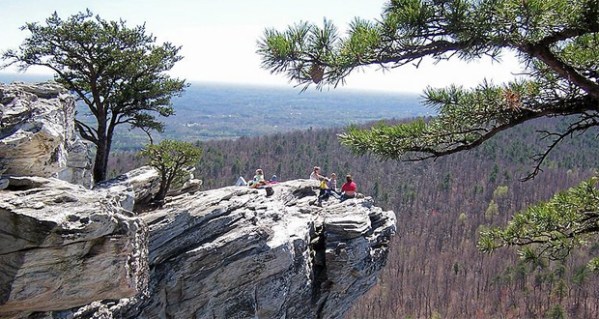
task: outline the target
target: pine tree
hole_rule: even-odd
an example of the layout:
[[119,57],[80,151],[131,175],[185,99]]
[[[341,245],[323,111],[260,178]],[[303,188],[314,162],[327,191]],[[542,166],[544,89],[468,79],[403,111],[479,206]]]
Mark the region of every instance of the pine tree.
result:
[[[485,57],[500,60],[502,53],[515,52],[521,62],[523,77],[500,86],[484,81],[474,88],[468,89],[455,85],[445,88],[427,88],[424,92],[425,103],[435,109],[436,117],[397,124],[380,124],[368,129],[353,126],[340,136],[340,142],[358,154],[372,153],[388,159],[419,160],[439,157],[475,148],[502,131],[541,117],[568,117],[570,124],[552,132],[542,131],[539,136],[548,142],[546,149],[535,156],[536,164],[526,179],[533,178],[538,174],[547,155],[566,138],[599,127],[599,0],[393,0],[387,2],[380,19],[373,21],[356,18],[349,26],[348,36],[342,37],[335,26],[326,18],[322,27],[305,22],[296,24],[283,31],[268,28],[259,43],[258,52],[261,56],[263,67],[275,73],[284,73],[289,79],[307,87],[314,82],[318,88],[343,84],[348,75],[358,68],[375,65],[385,69],[398,68],[407,64],[419,64],[423,59],[472,61]],[[502,245],[533,245],[532,249],[526,249],[523,254],[529,257],[563,258],[575,247],[599,235],[599,209],[590,199],[598,200],[595,182],[588,182],[566,195],[558,195],[553,201],[516,215],[504,230],[496,229],[484,232],[480,245],[486,252]],[[598,269],[599,260],[593,260],[590,265]]]
[[180,48],[170,43],[165,43],[159,46],[155,45],[155,37],[146,33],[145,26],[127,27],[125,21],[105,21],[88,10],[74,15],[66,20],[61,19],[56,12],[46,19],[46,25],[35,23],[28,23],[21,28],[32,33],[17,50],[8,50],[2,54],[2,59],[9,61],[5,66],[16,64],[23,70],[31,66],[44,66],[55,72],[55,80],[63,85],[88,107],[95,120],[95,125],[89,125],[79,117],[76,122],[76,127],[83,138],[95,144],[96,150],[93,172],[94,180],[98,182],[106,179],[108,160],[116,127],[123,124],[146,131],[153,130],[161,131],[164,125],[156,120],[155,115],[168,116],[174,113],[169,100],[183,91],[186,86],[185,81],[172,78],[164,73],[171,69],[182,57],[178,55]]

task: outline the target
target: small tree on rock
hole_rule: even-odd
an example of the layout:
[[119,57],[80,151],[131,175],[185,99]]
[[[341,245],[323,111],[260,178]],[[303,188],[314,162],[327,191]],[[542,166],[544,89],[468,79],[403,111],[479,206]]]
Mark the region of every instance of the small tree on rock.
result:
[[141,155],[149,158],[149,164],[158,170],[161,178],[160,188],[157,194],[154,198],[155,201],[163,201],[172,184],[178,180],[184,178],[187,172],[184,168],[193,165],[198,162],[201,157],[203,150],[191,143],[172,140],[164,140],[158,144],[148,145],[141,151]]

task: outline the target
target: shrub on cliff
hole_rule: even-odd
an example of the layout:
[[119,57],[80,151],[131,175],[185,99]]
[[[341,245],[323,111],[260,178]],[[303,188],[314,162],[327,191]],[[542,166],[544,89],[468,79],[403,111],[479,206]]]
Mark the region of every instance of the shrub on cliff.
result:
[[149,164],[157,169],[161,177],[160,189],[154,198],[155,201],[162,201],[165,197],[172,184],[179,179],[184,178],[188,173],[184,168],[187,166],[193,166],[198,162],[202,154],[202,149],[191,143],[172,140],[164,140],[157,144],[152,144],[145,147],[140,154],[149,159]]

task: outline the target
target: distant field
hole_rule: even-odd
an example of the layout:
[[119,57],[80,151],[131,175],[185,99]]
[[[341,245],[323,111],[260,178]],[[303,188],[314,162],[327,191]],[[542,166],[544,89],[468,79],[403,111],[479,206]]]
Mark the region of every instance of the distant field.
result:
[[[198,83],[193,82],[183,95],[173,100],[176,115],[163,119],[166,125],[165,132],[156,138],[168,138],[188,141],[237,138],[243,136],[254,136],[314,128],[341,127],[354,123],[362,123],[381,119],[404,118],[426,115],[431,111],[419,104],[419,95],[404,95],[385,93],[350,91],[341,89],[318,92],[313,90],[300,93],[300,89],[293,88],[250,86]],[[135,149],[147,142],[146,136],[140,131],[131,131],[125,128],[119,132],[113,147],[117,149]],[[0,82],[8,83],[13,81],[34,82],[45,80],[49,77],[16,75],[0,73]],[[80,114],[85,116],[85,108],[80,108]]]

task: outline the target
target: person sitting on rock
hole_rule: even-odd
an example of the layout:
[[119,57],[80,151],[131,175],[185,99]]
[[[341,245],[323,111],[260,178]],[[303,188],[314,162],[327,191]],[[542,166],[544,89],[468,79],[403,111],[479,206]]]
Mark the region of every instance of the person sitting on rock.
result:
[[239,177],[236,182],[235,185],[236,186],[247,186],[248,184],[246,180],[245,181],[244,177],[240,176]]
[[340,198],[340,194],[337,190],[337,178],[336,173],[331,173],[329,178],[327,182],[327,189],[326,191],[328,196],[332,196],[336,198]]
[[357,193],[357,186],[355,182],[353,182],[353,180],[352,176],[348,174],[346,177],[346,182],[343,184],[341,189],[342,193],[340,198],[341,202],[351,198],[355,198]]
[[249,182],[249,186],[255,188],[259,188],[259,187],[267,184],[266,179],[265,181],[263,170],[259,168],[259,169],[256,170],[256,174],[252,180],[252,181]]
[[247,186],[255,188],[257,188],[263,185],[267,184],[267,183],[264,178],[264,174],[262,169],[256,169],[256,174],[253,179],[248,182],[241,176],[236,180],[235,186]]

